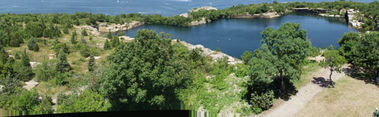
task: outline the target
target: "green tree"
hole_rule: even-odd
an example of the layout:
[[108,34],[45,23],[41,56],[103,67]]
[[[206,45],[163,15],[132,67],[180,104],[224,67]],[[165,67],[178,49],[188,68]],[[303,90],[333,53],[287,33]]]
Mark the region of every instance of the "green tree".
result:
[[74,31],[71,37],[71,42],[72,44],[76,44],[77,42],[77,33]]
[[[359,39],[355,39],[359,37],[354,36],[350,36],[350,38],[346,37],[348,38],[345,40],[351,40],[349,43],[349,41],[345,41],[341,39],[342,42],[347,42],[345,43],[341,43],[341,49],[348,60],[353,66],[354,68],[358,68],[358,70],[354,72],[360,72],[362,71],[367,76],[362,76],[368,78],[367,80],[373,80],[378,76],[379,72],[379,42],[379,33],[375,32],[371,32],[371,33],[360,34]],[[350,49],[345,49],[345,48],[349,48]]]
[[39,104],[38,95],[37,91],[34,89],[30,90],[32,91],[22,90],[22,91],[20,95],[15,97],[14,102],[12,102],[12,105],[7,109],[21,112],[25,112],[28,113],[33,112],[34,108]]
[[111,41],[113,49],[114,48],[116,48],[120,43],[120,41],[118,37],[116,36],[115,35]]
[[52,114],[54,111],[52,107],[52,103],[51,105],[52,100],[51,97],[45,96],[43,96],[41,102],[40,100],[40,104],[35,107],[34,110],[36,114]]
[[244,55],[241,55],[241,57],[244,62],[244,64],[248,64],[249,61],[252,57],[252,53],[248,51],[246,51],[242,54]]
[[286,93],[285,83],[285,79],[298,79],[301,68],[299,64],[303,62],[305,58],[309,55],[311,47],[312,47],[310,42],[307,37],[307,31],[300,29],[300,24],[289,23],[285,23],[280,27],[276,30],[270,28],[266,28],[262,33],[263,41],[262,39],[262,44],[267,45],[267,48],[276,59],[270,61],[275,65],[278,71],[277,75],[281,80],[281,91]]
[[274,95],[273,90],[274,92],[274,89],[272,85],[273,80],[278,72],[278,70],[275,65],[272,61],[277,58],[268,50],[268,49],[266,45],[262,45],[262,50],[257,50],[254,56],[256,56],[249,61],[250,68],[248,74],[250,78],[248,85],[249,96],[248,99],[255,113],[259,113],[262,111],[267,109],[273,105]]
[[41,63],[43,64],[38,65],[36,72],[36,77],[38,81],[47,81],[53,78],[55,73],[54,69],[50,69],[53,67],[49,61],[47,60],[45,60]]
[[82,45],[80,49],[80,53],[83,57],[87,57],[86,58],[90,56],[90,50],[88,46],[86,45]]
[[360,37],[359,33],[349,32],[351,33],[346,33],[342,38],[338,40],[338,43],[340,46],[338,49],[346,59],[350,62],[352,62],[354,57],[352,56],[356,55],[353,53],[358,51],[357,50],[358,46],[356,45],[359,45]]
[[109,39],[113,39],[113,36],[111,32],[109,31],[107,35],[108,40]]
[[14,72],[13,77],[19,80],[26,81],[30,80],[33,76],[34,74],[31,67],[30,62],[29,56],[27,54],[25,49],[24,52],[23,52],[21,57],[21,61],[16,61],[13,65],[13,70],[15,73]]
[[178,109],[179,100],[177,98],[176,93],[177,91],[186,87],[192,77],[192,72],[189,66],[188,57],[182,55],[175,51],[176,46],[171,44],[171,39],[161,38],[154,31],[144,29],[137,31],[136,40],[132,42],[120,45],[117,49],[108,59],[110,63],[109,70],[105,71],[99,82],[101,83],[100,88],[100,92],[108,98],[109,98],[114,109],[138,110],[143,109]]
[[28,40],[27,46],[29,50],[35,51],[39,51],[39,47],[36,41],[32,38],[33,39]]
[[25,48],[21,56],[21,61],[22,65],[26,66],[30,66],[30,59],[27,53],[26,52]]
[[107,111],[111,106],[111,105],[108,100],[101,95],[95,92],[92,92],[87,90],[83,92],[78,96],[75,95],[77,94],[72,94],[68,96],[60,96],[59,99],[58,105],[57,112],[60,113],[64,113],[83,112],[96,112]]
[[104,44],[104,49],[107,50],[111,49],[111,46],[108,40],[107,38]]
[[342,65],[345,63],[346,63],[346,61],[344,57],[340,55],[338,51],[333,49],[328,49],[330,50],[326,50],[323,54],[323,55],[325,58],[324,63],[323,61],[323,66],[327,68],[329,68],[330,72],[329,78],[330,84],[333,88],[334,86],[334,84],[332,80],[332,73],[335,71],[340,72],[341,70]]
[[0,47],[0,62],[4,64],[8,61],[9,55],[4,49],[3,47]]
[[61,49],[58,55],[58,62],[56,66],[56,71],[60,73],[65,73],[70,71],[71,69],[71,67],[69,63],[67,62],[66,53],[64,53],[63,49]]
[[90,72],[94,71],[95,67],[95,63],[96,65],[95,60],[93,55],[91,55],[88,63],[88,71]]
[[86,30],[87,29],[82,29],[82,33],[81,31],[82,36],[88,36],[88,34]]

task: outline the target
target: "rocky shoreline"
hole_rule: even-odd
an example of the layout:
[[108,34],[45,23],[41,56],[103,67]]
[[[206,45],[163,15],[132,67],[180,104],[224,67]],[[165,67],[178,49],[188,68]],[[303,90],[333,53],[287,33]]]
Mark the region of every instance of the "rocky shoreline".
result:
[[[190,10],[189,13],[188,13],[181,14],[179,15],[187,18],[188,18],[189,14],[190,13],[192,12],[196,12],[200,10],[218,10],[217,8],[209,6],[203,6],[205,7],[195,8]],[[204,17],[203,17],[199,20],[193,21],[188,24],[190,26],[195,26],[204,24],[209,23],[212,21],[207,19]]]
[[362,13],[361,15],[358,10],[352,9],[341,9],[340,11],[334,10],[339,14],[328,14],[326,9],[319,8],[315,9],[307,8],[296,8],[292,9],[293,12],[300,13],[317,14],[317,15],[325,17],[332,17],[343,18],[341,17],[345,16],[347,22],[354,27],[360,29],[358,28],[362,28],[361,26],[365,23],[361,22],[362,18],[364,17]]
[[268,12],[260,14],[250,14],[246,12],[245,14],[240,14],[233,16],[230,17],[233,18],[274,18],[282,16],[280,15],[276,12]]
[[101,22],[102,23],[98,23],[99,26],[98,29],[99,32],[113,32],[124,31],[134,28],[144,25],[144,22],[137,21],[133,21],[129,23],[119,24],[109,24]]
[[363,14],[360,14],[358,10],[351,9],[347,9],[349,10],[346,10],[346,18],[349,24],[350,24],[354,27],[361,28],[364,23],[363,22],[359,22],[362,20],[363,16]]
[[[234,65],[237,64],[242,63],[242,61],[238,59],[224,53],[220,52],[214,51],[208,48],[206,48],[202,45],[198,44],[199,45],[193,45],[189,43],[182,41],[178,42],[182,44],[191,50],[198,48],[202,50],[203,51],[203,55],[206,56],[207,56],[211,57],[213,61],[215,61],[219,59],[222,59],[223,57],[227,57],[228,61],[228,64]],[[177,42],[177,40],[175,39],[173,39],[173,42]]]
[[[347,22],[351,25],[356,28],[361,28],[364,22],[360,22],[363,16],[359,14],[359,11],[352,9],[343,9],[339,11],[339,14],[328,14],[326,9],[318,8],[315,9],[311,8],[294,8],[289,10],[288,11],[287,9],[285,15],[287,12],[302,13],[313,14],[318,15],[324,17],[335,17],[340,18],[344,16],[345,16]],[[122,24],[108,24],[104,22],[97,22],[99,28],[95,28],[91,26],[76,26],[76,28],[86,29],[88,31],[92,34],[96,36],[100,34],[99,32],[103,33],[108,32],[113,32],[124,31],[144,25],[146,23],[139,21],[131,21],[133,22]],[[230,18],[242,19],[261,18],[267,18],[267,19],[279,17],[283,15],[276,12],[269,12],[258,14],[249,14],[247,11],[246,13],[234,15],[226,18]],[[200,10],[217,10],[219,9],[209,6],[205,6],[203,7],[191,9],[188,13],[184,13],[179,15],[180,16],[188,18],[189,17],[191,12],[196,12]],[[188,23],[188,26],[195,26],[205,24],[212,22],[213,21],[206,18],[207,17],[203,17],[199,19]]]

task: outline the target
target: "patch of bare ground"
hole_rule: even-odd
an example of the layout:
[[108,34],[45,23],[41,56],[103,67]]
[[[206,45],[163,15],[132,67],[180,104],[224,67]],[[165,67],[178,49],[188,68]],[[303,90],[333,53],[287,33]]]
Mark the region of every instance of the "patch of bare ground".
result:
[[368,84],[361,80],[354,79],[348,76],[347,76],[336,82],[335,88],[328,88],[324,90],[318,94],[295,115],[297,117],[357,117],[371,117],[373,112],[375,108],[379,106],[379,88],[372,84]]
[[[303,108],[304,108],[309,101],[324,89],[323,87],[322,87],[318,84],[311,82],[310,82],[303,87],[299,89],[296,95],[290,97],[290,99],[277,106],[275,106],[267,111],[261,114],[260,114],[256,116],[271,117],[292,117],[297,113]],[[321,79],[319,78],[327,79],[329,78],[330,70],[328,69],[322,68],[316,72],[312,73],[313,74],[307,77],[311,77],[315,79]],[[332,76],[333,81],[336,81],[345,76],[345,72],[338,73],[334,72]],[[343,68],[347,68],[347,65],[344,65]]]

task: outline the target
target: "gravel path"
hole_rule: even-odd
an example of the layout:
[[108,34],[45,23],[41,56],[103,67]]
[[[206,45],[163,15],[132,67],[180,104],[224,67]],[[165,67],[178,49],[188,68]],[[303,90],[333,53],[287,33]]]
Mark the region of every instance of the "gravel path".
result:
[[[257,116],[262,117],[291,117],[293,116],[307,104],[315,95],[323,90],[323,87],[322,87],[317,84],[310,82],[305,86],[299,89],[296,95],[295,96],[291,96],[291,98],[287,101],[275,108],[270,109],[267,113],[263,113]],[[330,72],[329,69],[321,68],[321,69],[309,76],[310,77],[315,78],[313,77],[318,78],[322,77],[326,79],[329,79]],[[333,71],[332,78],[334,82],[346,75],[345,72],[338,73]],[[347,68],[347,65],[344,65],[343,68]]]

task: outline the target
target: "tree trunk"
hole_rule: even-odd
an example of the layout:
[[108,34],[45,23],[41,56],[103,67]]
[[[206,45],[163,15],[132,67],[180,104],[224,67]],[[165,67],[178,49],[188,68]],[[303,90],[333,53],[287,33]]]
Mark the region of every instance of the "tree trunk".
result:
[[329,77],[330,79],[330,84],[334,89],[334,84],[332,80],[332,77],[333,69],[330,69],[330,73],[331,72]]
[[283,73],[284,72],[280,71],[281,85],[281,90],[283,95],[285,92],[286,92],[284,80]]

